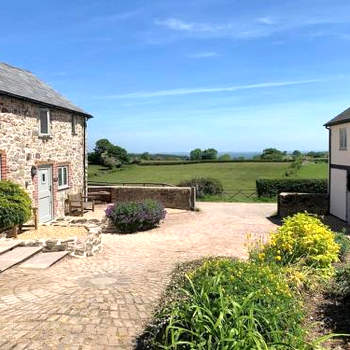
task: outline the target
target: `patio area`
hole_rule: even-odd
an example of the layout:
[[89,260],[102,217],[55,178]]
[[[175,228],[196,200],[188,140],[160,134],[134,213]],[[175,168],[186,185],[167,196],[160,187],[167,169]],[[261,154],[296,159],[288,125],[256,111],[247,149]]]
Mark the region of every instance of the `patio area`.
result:
[[[0,349],[132,349],[134,339],[142,330],[144,325],[151,316],[159,298],[169,280],[169,274],[177,263],[212,255],[246,257],[246,234],[264,235],[277,227],[269,217],[276,212],[276,204],[220,203],[198,203],[199,212],[170,210],[164,224],[153,230],[135,234],[121,235],[103,234],[103,251],[95,256],[82,259],[68,258],[47,270],[37,271],[15,267],[0,275]],[[95,212],[86,214],[85,218],[96,218],[102,216],[105,206],[98,206]]]

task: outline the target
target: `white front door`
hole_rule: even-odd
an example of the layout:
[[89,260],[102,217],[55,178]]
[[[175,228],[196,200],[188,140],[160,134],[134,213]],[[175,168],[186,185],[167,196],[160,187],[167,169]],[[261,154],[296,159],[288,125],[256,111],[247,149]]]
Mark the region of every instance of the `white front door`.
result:
[[39,218],[40,222],[46,222],[51,220],[53,215],[52,214],[53,210],[52,205],[53,201],[52,200],[52,170],[51,166],[39,167],[38,176],[38,188],[39,210]]

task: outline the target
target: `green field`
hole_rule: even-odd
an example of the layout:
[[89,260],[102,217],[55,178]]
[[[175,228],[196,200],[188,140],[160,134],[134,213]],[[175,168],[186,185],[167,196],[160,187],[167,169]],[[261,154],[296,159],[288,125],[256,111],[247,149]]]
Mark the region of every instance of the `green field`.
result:
[[[165,183],[175,185],[181,181],[196,177],[212,177],[220,180],[223,184],[225,192],[229,194],[222,198],[208,198],[208,200],[251,201],[257,201],[253,198],[249,199],[244,196],[237,196],[233,199],[229,196],[239,190],[254,190],[256,178],[283,178],[286,169],[291,163],[249,163],[229,163],[174,165],[146,166],[138,166],[136,165],[126,166],[120,169],[109,170],[97,165],[89,165],[89,181],[116,183],[121,183],[125,182],[132,183],[154,182],[159,183]],[[326,163],[310,163],[302,166],[295,177],[300,178],[326,178],[328,167]]]

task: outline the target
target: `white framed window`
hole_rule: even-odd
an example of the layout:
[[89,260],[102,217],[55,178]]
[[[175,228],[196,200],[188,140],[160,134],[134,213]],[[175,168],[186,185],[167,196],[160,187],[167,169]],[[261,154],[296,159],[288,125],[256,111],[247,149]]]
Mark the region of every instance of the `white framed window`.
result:
[[45,136],[50,135],[50,111],[47,109],[40,109],[39,116],[39,135],[41,136]]
[[58,169],[58,189],[62,189],[67,188],[69,187],[68,178],[69,175],[68,170],[69,172],[68,166],[59,166]]
[[77,117],[74,115],[73,114],[71,118],[72,130],[72,135],[76,135],[76,127]]
[[347,150],[347,129],[345,128],[340,128],[339,131],[339,149],[342,150]]

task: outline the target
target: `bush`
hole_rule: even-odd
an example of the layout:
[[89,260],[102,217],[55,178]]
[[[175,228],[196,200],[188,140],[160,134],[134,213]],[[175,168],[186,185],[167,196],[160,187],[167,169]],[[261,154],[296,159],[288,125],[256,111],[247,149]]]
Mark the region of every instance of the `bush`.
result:
[[339,252],[339,259],[342,261],[344,261],[346,257],[350,252],[350,239],[342,232],[338,232],[336,233],[335,234],[335,241],[339,246],[340,247]]
[[327,193],[327,179],[257,179],[256,184],[257,193],[259,197],[272,197],[277,195],[282,192],[287,192],[310,193]]
[[287,348],[302,349],[304,334],[302,327],[303,312],[300,301],[293,293],[284,279],[280,269],[276,265],[270,266],[225,259],[209,260],[189,275],[188,281],[177,287],[178,297],[171,299],[169,303],[164,305],[157,315],[157,325],[152,336],[153,345],[149,348],[186,349],[282,349]]
[[333,270],[332,263],[338,260],[339,245],[335,241],[335,236],[333,232],[316,217],[303,213],[299,213],[283,220],[283,225],[274,233],[271,236],[270,242],[266,244],[258,256],[260,260],[284,265],[299,264],[319,269],[321,273],[330,274]]
[[346,298],[350,296],[350,265],[348,264],[336,270],[335,278],[332,287],[331,293],[334,294],[339,297]]
[[197,198],[202,198],[208,195],[215,195],[222,194],[223,192],[223,187],[222,183],[218,180],[213,178],[207,178],[201,177],[203,178],[194,178],[190,180],[186,180],[179,183],[178,186],[183,187],[195,187],[196,189],[196,194]]
[[0,230],[4,230],[25,223],[31,216],[31,201],[29,196],[21,187],[16,184],[12,183],[8,181],[0,181]]
[[156,226],[165,218],[166,212],[160,202],[152,200],[146,200],[141,203],[135,202],[128,202],[115,204],[106,208],[106,216],[111,219],[117,229],[123,233],[129,233],[148,230]]

